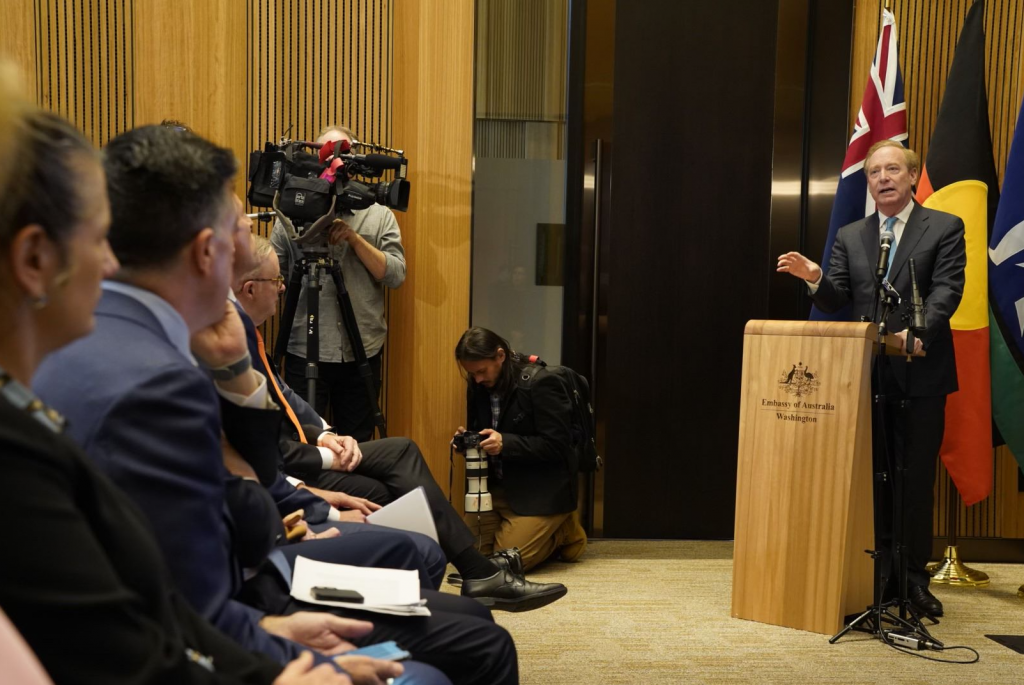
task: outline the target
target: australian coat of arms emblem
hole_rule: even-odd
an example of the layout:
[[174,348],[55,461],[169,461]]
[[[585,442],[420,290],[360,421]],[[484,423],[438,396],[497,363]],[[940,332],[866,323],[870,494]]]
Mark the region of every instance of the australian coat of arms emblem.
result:
[[778,381],[779,388],[788,394],[798,397],[803,397],[814,393],[819,387],[821,383],[816,374],[811,372],[809,368],[801,362],[794,363],[791,369],[783,371]]

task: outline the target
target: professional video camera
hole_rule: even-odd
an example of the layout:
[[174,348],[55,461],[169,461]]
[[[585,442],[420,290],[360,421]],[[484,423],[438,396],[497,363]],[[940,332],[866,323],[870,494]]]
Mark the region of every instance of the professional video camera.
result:
[[453,446],[456,451],[464,453],[466,461],[466,480],[465,511],[468,513],[487,512],[493,509],[492,497],[487,485],[488,469],[488,463],[486,455],[479,450],[480,443],[488,437],[472,431],[467,431],[453,436]]
[[[263,219],[278,219],[288,238],[301,249],[302,257],[291,269],[274,356],[280,362],[288,346],[301,289],[307,292],[306,357],[307,398],[315,406],[319,359],[319,296],[323,289],[322,279],[328,275],[333,280],[342,322],[352,347],[356,365],[365,385],[373,417],[381,438],[387,437],[385,422],[377,400],[377,391],[339,262],[332,255],[328,240],[332,227],[348,213],[378,204],[401,211],[408,209],[410,185],[406,179],[408,162],[402,151],[371,143],[343,140],[324,143],[291,140],[285,136],[276,144],[268,141],[263,149],[250,153],[248,201],[255,207],[271,207],[273,211],[249,215]],[[363,183],[352,178],[380,179],[387,171],[394,171],[394,179]]]
[[[283,138],[276,144],[268,141],[263,149],[250,153],[248,199],[253,206],[272,208],[292,239],[301,245],[321,244],[334,220],[353,210],[367,208],[375,203],[401,211],[408,209],[410,185],[406,179],[408,162],[402,151],[371,143],[340,141],[332,141],[322,144]],[[386,170],[395,172],[394,180],[365,183],[352,178],[380,179]]]

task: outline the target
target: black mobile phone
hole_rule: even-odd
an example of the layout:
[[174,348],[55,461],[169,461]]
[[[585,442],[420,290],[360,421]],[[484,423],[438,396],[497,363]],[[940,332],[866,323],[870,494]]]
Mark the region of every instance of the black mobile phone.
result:
[[353,590],[328,587],[312,587],[311,592],[314,599],[325,601],[332,601],[354,603],[363,603],[365,598],[358,592]]

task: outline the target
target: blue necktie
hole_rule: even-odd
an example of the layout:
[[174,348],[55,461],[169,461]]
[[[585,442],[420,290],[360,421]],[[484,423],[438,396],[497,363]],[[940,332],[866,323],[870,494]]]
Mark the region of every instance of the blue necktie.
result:
[[889,251],[886,278],[887,280],[897,248],[897,242],[895,238],[895,225],[897,221],[897,217],[893,216],[888,218],[885,223],[885,231],[893,232],[894,238]]
[[280,574],[286,585],[290,590],[292,583],[292,569],[290,564],[285,556],[280,550],[275,548],[269,554],[267,558]]

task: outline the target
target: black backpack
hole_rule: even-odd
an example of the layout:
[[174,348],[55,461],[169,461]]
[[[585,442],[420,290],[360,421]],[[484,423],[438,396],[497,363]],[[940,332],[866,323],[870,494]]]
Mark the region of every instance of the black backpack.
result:
[[585,377],[569,367],[557,365],[550,366],[536,356],[528,356],[515,353],[513,359],[524,365],[517,381],[518,386],[524,388],[529,386],[537,372],[542,368],[562,381],[572,405],[572,414],[571,429],[574,449],[577,455],[579,471],[586,473],[596,472],[603,466],[603,460],[598,453],[595,437],[595,419],[591,401],[589,384]]

